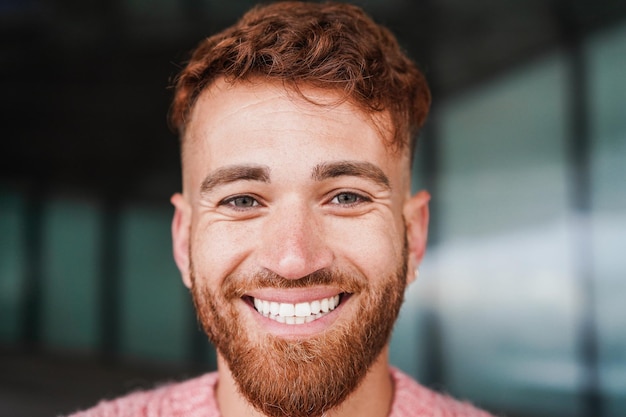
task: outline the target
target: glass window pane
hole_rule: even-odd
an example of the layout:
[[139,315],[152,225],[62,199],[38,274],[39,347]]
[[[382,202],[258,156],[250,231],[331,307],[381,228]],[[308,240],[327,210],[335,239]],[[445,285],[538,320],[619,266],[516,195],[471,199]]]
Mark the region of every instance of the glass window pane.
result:
[[43,225],[44,277],[43,282],[42,319],[43,339],[46,346],[56,349],[81,350],[93,350],[98,342],[97,316],[99,312],[98,288],[99,212],[97,205],[85,200],[59,197],[49,199],[45,206]]
[[596,281],[596,301],[599,328],[601,381],[607,405],[607,416],[622,416],[626,414],[626,311],[624,307],[626,296],[626,259],[624,255],[626,248],[626,83],[624,79],[626,74],[626,24],[596,36],[588,42],[586,52],[589,62],[592,139],[592,183],[593,197],[592,206],[594,277]]
[[429,262],[424,267],[424,280],[436,280],[442,329],[446,388],[460,396],[476,399],[489,405],[529,413],[575,416],[578,411],[577,397],[581,374],[577,356],[578,308],[569,229],[566,148],[566,105],[567,67],[562,55],[555,54],[444,104],[441,115],[441,140],[442,170],[439,199],[440,243],[429,255]]
[[188,350],[190,319],[189,295],[181,280],[180,275],[173,261],[170,228],[172,211],[168,207],[154,206],[146,207],[135,205],[124,209],[122,216],[121,244],[122,254],[121,270],[122,282],[122,299],[121,312],[123,353],[132,357],[150,360],[183,361]]

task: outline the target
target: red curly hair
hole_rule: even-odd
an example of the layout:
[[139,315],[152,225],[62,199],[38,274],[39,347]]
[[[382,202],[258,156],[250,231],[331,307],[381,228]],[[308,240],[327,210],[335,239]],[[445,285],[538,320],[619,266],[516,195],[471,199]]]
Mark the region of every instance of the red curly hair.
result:
[[427,116],[431,99],[430,92],[424,76],[403,52],[391,32],[373,21],[357,6],[339,3],[309,3],[289,1],[254,7],[234,25],[202,41],[194,51],[190,60],[175,80],[175,94],[170,111],[170,123],[183,137],[189,114],[199,95],[221,76],[230,83],[257,78],[281,82],[300,93],[299,86],[311,86],[340,92],[344,100],[349,100],[367,114],[372,115],[387,111],[390,117],[392,144],[395,149],[409,149],[413,151],[416,133],[423,124]]

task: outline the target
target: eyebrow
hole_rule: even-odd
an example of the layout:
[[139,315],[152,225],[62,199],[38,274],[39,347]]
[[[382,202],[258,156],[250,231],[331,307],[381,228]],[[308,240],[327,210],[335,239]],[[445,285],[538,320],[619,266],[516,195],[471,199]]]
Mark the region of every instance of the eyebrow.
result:
[[215,187],[239,181],[258,181],[268,183],[270,182],[270,171],[269,167],[261,165],[233,165],[220,168],[208,174],[202,182],[200,190],[201,194],[209,193]]
[[390,182],[388,178],[381,169],[372,163],[359,161],[338,161],[319,164],[313,169],[312,178],[317,181],[321,181],[342,176],[352,176],[364,178],[370,180],[387,189],[391,190]]

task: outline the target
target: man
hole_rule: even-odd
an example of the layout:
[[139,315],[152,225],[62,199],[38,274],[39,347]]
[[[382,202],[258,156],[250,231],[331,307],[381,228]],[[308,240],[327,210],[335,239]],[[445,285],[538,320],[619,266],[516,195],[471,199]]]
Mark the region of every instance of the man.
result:
[[425,191],[410,197],[410,165],[415,135],[426,118],[431,97],[423,76],[399,48],[391,33],[371,21],[358,7],[342,4],[289,3],[254,8],[232,27],[202,42],[178,78],[170,119],[181,135],[183,192],[172,197],[175,212],[172,227],[175,260],[186,286],[190,288],[201,324],[218,351],[218,372],[192,380],[106,402],[76,416],[268,416],[272,417],[488,416],[485,412],[430,391],[388,365],[388,341],[407,286],[414,280],[426,246],[429,195]]

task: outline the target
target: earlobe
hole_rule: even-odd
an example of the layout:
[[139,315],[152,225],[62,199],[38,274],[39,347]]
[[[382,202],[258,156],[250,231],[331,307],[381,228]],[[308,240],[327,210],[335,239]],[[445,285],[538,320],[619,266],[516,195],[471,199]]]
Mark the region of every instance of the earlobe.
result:
[[408,258],[407,283],[414,281],[417,277],[417,269],[421,263],[425,252],[428,233],[429,211],[428,204],[430,200],[430,194],[425,191],[421,191],[406,201],[404,206],[403,213],[406,224],[406,229],[409,255]]
[[183,279],[184,285],[191,289],[191,281],[189,267],[189,250],[190,228],[190,221],[191,217],[190,208],[181,193],[177,193],[172,196],[170,201],[174,205],[175,209],[172,221],[172,233],[173,251],[174,259]]

